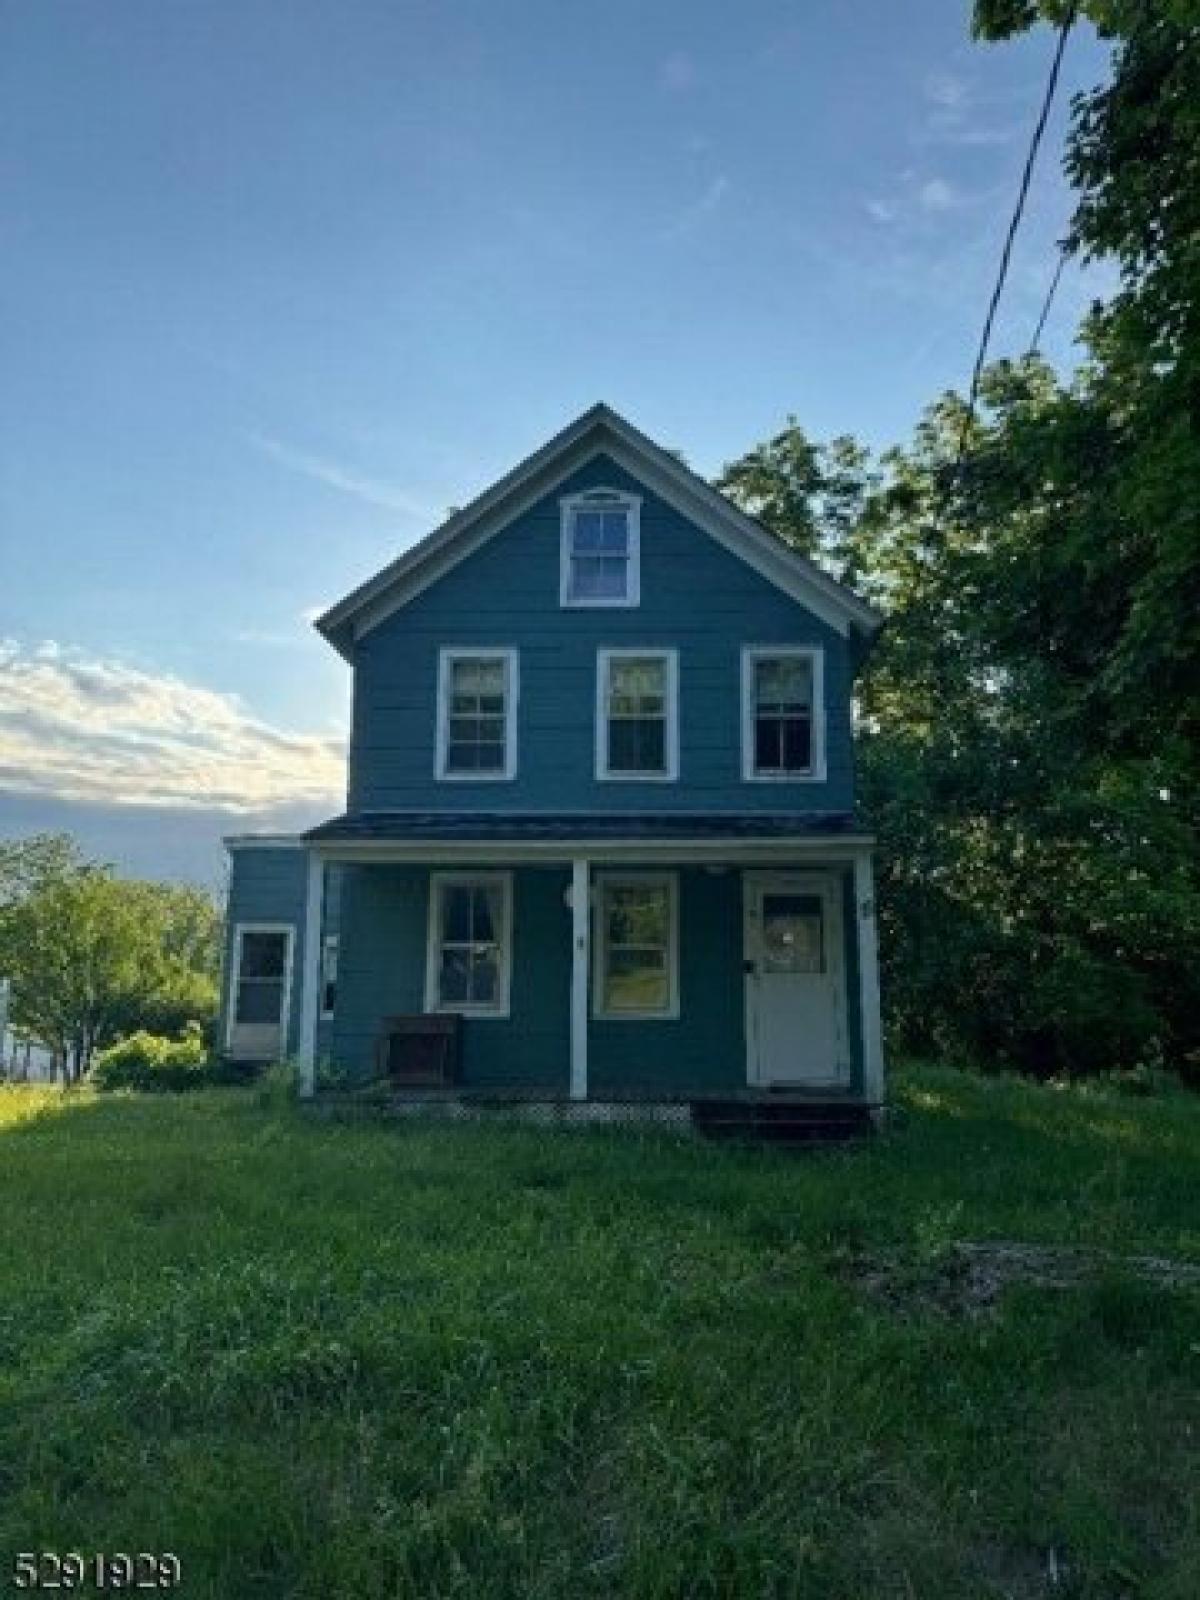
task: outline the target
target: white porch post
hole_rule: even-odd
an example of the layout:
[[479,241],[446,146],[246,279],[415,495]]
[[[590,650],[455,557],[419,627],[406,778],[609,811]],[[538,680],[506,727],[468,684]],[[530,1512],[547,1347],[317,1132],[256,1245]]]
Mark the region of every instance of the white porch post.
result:
[[572,864],[571,898],[572,934],[570,1060],[570,1095],[573,1100],[586,1100],[588,1092],[588,988],[590,964],[590,865],[587,859],[573,859]]
[[877,930],[872,856],[869,850],[862,850],[854,856],[854,900],[856,915],[860,987],[860,1005],[863,1053],[864,1095],[868,1102],[879,1105],[884,1099],[884,1074],[878,965]]
[[321,934],[324,873],[324,863],[316,851],[308,852],[306,903],[304,924],[298,1047],[299,1092],[302,1097],[312,1097],[315,1086],[316,1041],[321,965]]

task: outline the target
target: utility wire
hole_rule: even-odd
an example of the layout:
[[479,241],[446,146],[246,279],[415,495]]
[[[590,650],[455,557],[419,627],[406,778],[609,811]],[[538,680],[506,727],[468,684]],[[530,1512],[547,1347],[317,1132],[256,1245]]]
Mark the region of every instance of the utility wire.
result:
[[1072,1],[1060,27],[1042,104],[1033,131],[1020,183],[1017,199],[1005,239],[996,280],[989,304],[973,369],[966,411],[960,435],[954,473],[958,477],[977,403],[980,380],[996,314],[1008,272],[1014,241],[1023,215],[1034,168],[1056,89],[1067,39],[1075,19],[1077,7],[1076,0]]
[[1068,245],[1066,241],[1060,242],[1058,258],[1028,349],[1028,355],[1037,352],[1041,336],[1058,287],[1068,254]]

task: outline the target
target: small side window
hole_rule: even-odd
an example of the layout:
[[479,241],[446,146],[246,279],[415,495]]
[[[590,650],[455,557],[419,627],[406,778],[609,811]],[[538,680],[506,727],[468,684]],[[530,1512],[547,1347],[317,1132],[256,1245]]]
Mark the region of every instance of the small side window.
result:
[[330,1020],[335,1013],[338,965],[338,935],[325,935],[322,944],[320,991],[320,1015],[322,1020]]

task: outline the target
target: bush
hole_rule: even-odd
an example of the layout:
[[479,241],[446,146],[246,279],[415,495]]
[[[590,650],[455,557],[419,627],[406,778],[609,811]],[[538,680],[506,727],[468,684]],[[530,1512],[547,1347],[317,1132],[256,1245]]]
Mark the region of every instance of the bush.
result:
[[220,1064],[209,1059],[200,1023],[189,1023],[180,1039],[171,1039],[141,1030],[96,1055],[90,1078],[100,1090],[132,1089],[155,1092],[188,1090],[227,1081]]

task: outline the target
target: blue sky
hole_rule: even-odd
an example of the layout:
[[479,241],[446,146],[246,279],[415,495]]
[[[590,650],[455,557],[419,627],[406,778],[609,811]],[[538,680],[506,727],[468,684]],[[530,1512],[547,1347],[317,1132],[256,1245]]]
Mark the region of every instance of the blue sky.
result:
[[[795,415],[817,437],[848,431],[879,445],[903,439],[941,388],[965,384],[1053,41],[1046,29],[1003,47],[972,43],[967,0],[610,4],[379,0],[0,0],[0,677],[0,832],[63,824],[134,871],[208,876],[222,829],[290,822],[336,809],[348,672],[307,621],[596,399],[603,398],[708,474]],[[1057,166],[1068,96],[1105,76],[1107,52],[1081,28],[1074,37],[993,348],[1000,354],[1027,343],[1072,203]],[[1068,267],[1044,346],[1065,367],[1078,314],[1104,278]]]

